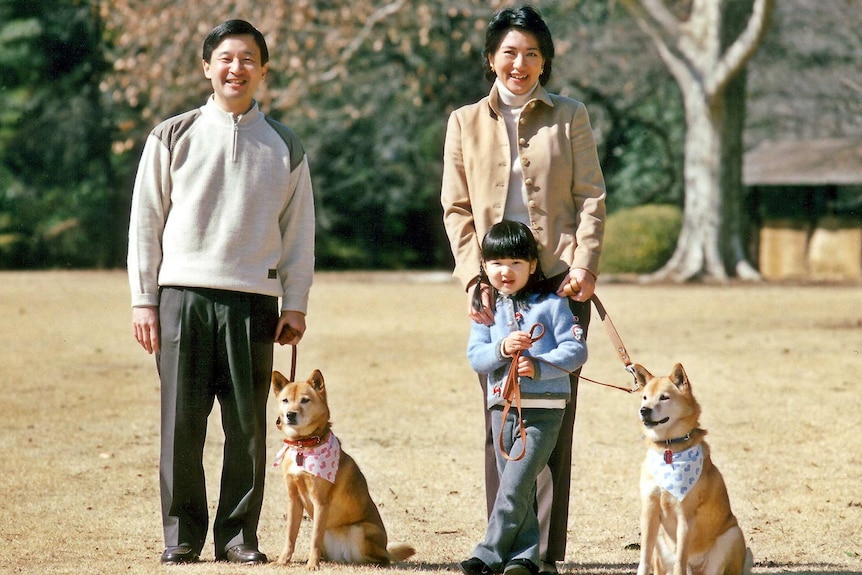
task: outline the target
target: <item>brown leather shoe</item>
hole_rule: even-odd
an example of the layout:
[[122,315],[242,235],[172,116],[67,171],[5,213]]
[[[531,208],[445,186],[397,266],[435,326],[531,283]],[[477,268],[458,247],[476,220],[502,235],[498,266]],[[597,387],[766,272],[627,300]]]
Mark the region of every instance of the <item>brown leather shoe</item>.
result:
[[178,546],[167,547],[162,554],[160,560],[161,564],[170,565],[191,563],[195,563],[199,561],[199,555],[192,549],[191,545],[185,544],[181,544]]
[[251,545],[241,544],[230,548],[226,551],[224,559],[229,562],[248,565],[259,564],[266,564],[268,561],[267,556],[259,551]]

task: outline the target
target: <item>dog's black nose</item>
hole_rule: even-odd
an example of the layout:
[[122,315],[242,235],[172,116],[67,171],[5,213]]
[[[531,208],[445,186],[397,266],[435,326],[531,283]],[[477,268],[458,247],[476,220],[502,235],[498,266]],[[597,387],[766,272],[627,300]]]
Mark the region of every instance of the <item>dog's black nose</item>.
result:
[[287,424],[295,424],[297,423],[298,413],[296,412],[286,412],[285,417]]
[[651,408],[646,407],[642,407],[640,410],[640,414],[642,418],[647,419],[649,419],[651,415]]

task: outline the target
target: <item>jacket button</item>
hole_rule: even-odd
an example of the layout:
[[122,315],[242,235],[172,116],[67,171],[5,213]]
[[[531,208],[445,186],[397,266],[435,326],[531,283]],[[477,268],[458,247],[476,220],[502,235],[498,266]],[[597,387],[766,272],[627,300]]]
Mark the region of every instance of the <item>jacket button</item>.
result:
[[537,205],[535,201],[531,200],[529,203],[529,207],[535,209]]
[[529,167],[530,165],[530,160],[528,159],[524,159],[523,162],[523,166],[525,167]]
[[532,178],[527,178],[524,180],[524,184],[527,186],[531,186],[533,185],[533,181]]
[[519,138],[518,142],[520,146],[525,146],[526,144],[526,139],[522,137],[520,138]]

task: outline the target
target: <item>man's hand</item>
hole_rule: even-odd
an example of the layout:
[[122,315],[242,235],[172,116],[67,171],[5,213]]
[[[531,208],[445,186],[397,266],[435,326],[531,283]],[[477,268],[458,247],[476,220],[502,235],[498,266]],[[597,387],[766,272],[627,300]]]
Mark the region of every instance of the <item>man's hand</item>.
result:
[[159,333],[159,320],[158,307],[152,306],[146,307],[133,307],[133,335],[138,342],[149,354],[158,353],[160,348]]
[[282,310],[278,323],[275,335],[275,341],[281,345],[297,345],[303,336],[306,329],[305,315],[301,312],[288,310]]

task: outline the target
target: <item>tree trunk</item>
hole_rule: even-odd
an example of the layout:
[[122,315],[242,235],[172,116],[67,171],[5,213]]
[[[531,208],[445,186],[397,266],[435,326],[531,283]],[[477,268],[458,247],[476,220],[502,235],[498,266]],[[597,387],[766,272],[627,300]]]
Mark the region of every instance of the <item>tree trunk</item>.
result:
[[[687,123],[684,160],[685,204],[682,228],[674,254],[661,269],[650,275],[647,279],[682,281],[693,279],[709,279],[726,282],[729,275],[751,280],[759,279],[759,274],[748,262],[742,240],[744,216],[742,207],[741,162],[741,132],[744,115],[738,108],[729,109],[725,93],[708,99],[697,82],[687,80],[679,82],[682,89]],[[737,100],[735,106],[741,105]]]
[[646,279],[684,281],[691,279],[710,279],[725,282],[730,274],[746,279],[758,279],[759,275],[747,262],[742,240],[743,223],[741,174],[745,92],[745,64],[761,42],[774,0],[727,1],[723,0],[693,0],[688,20],[682,23],[658,0],[621,0],[639,25],[653,40],[662,58],[681,89],[687,126],[684,155],[685,204],[682,228],[674,254],[664,266]]

